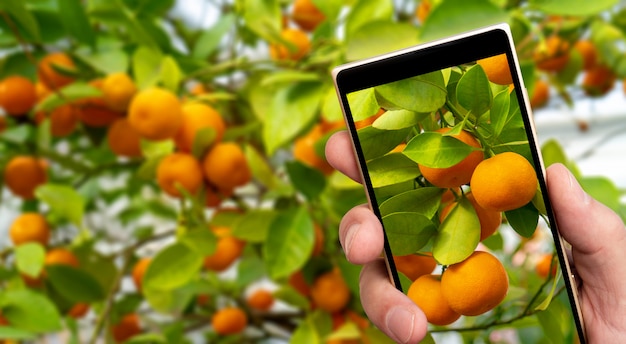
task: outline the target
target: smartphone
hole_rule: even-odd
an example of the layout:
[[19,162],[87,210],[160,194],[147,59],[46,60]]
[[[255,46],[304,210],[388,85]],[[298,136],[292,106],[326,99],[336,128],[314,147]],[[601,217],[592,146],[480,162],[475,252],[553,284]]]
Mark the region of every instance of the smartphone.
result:
[[333,77],[371,208],[381,221],[385,236],[384,255],[392,283],[424,310],[432,333],[463,335],[465,342],[497,342],[499,338],[513,337],[512,343],[538,343],[549,339],[557,343],[585,343],[584,328],[576,290],[576,281],[567,259],[568,244],[560,237],[547,193],[543,166],[528,99],[508,24],[499,24],[445,39],[337,67],[333,71]]

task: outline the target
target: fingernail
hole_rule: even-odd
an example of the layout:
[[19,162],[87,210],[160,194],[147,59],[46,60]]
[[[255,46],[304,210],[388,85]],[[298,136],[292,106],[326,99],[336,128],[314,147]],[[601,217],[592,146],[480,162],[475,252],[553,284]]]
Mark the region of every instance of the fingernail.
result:
[[588,193],[585,192],[580,185],[571,172],[568,169],[568,172],[570,188],[575,197],[576,197],[580,200],[585,204],[587,204],[591,203],[591,198]]
[[414,327],[415,315],[411,312],[402,307],[398,306],[391,309],[387,315],[386,320],[386,325],[391,333],[395,338],[395,340],[401,343],[408,343],[414,331]]
[[360,224],[356,223],[349,226],[346,235],[344,242],[344,251],[346,256],[348,256],[351,249],[352,243],[358,232],[360,228]]

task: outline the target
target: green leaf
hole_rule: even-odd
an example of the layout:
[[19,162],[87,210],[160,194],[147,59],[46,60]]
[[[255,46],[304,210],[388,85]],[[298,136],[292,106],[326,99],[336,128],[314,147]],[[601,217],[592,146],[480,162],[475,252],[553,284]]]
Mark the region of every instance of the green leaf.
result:
[[621,193],[615,184],[609,179],[605,177],[597,176],[599,177],[584,177],[579,180],[582,187],[589,195],[613,210],[618,211],[620,208],[620,203]]
[[619,0],[599,0],[595,1],[577,0],[530,0],[529,2],[532,7],[548,14],[568,16],[591,16],[610,9],[619,3]]
[[269,230],[263,248],[263,253],[270,277],[276,279],[287,276],[298,269],[304,266],[312,251],[314,243],[314,235],[313,222],[304,206],[296,209],[290,209],[280,213],[274,221]]
[[260,243],[265,241],[274,221],[278,214],[276,211],[270,210],[249,210],[246,214],[236,220],[232,226],[232,235],[249,242]]
[[4,8],[14,19],[35,41],[41,41],[40,29],[38,23],[36,19],[33,15],[31,11],[26,8],[26,2],[21,0],[5,0],[3,6]]
[[87,272],[92,272],[96,271],[97,273],[91,275],[100,285],[102,290],[110,290],[115,282],[115,278],[118,273],[118,268],[113,258],[104,256],[97,252],[87,245],[86,245],[75,248],[73,252],[76,254],[80,262],[80,270]]
[[323,118],[330,122],[334,122],[339,121],[344,119],[341,107],[335,89],[332,87],[328,87],[322,103],[322,112]]
[[63,24],[70,35],[72,35],[78,42],[94,47],[96,42],[96,37],[90,23],[83,5],[77,0],[58,0],[59,11],[58,12]]
[[75,82],[59,90],[62,95],[61,97],[58,93],[53,93],[37,104],[34,110],[35,112],[42,111],[50,111],[62,105],[72,101],[88,98],[97,97],[102,95],[102,92],[98,89],[85,83],[79,82]]
[[439,208],[441,201],[441,197],[443,193],[443,189],[432,187],[424,187],[401,193],[388,199],[378,206],[381,213],[382,217],[395,212],[411,212],[421,214],[428,218],[432,218],[436,213]]
[[361,120],[368,118],[375,115],[378,112],[380,108],[376,99],[375,90],[374,88],[368,88],[366,89],[349,93],[347,97],[352,117],[355,122]]
[[434,168],[447,168],[457,164],[467,157],[470,153],[480,149],[471,146],[451,136],[445,135],[435,132],[425,132],[416,136],[409,141],[403,152],[407,157],[421,165]]
[[535,231],[537,226],[539,217],[539,213],[537,209],[530,203],[518,209],[504,212],[510,226],[520,235],[527,238],[531,237]]
[[422,28],[420,35],[421,41],[430,41],[486,26],[509,21],[507,13],[492,2],[488,0],[444,0],[432,10]]
[[59,331],[62,329],[60,316],[54,304],[45,296],[37,292],[27,289],[4,290],[0,296],[0,306],[3,315],[13,327],[25,331],[40,333]]
[[21,340],[30,341],[35,341],[37,335],[32,332],[4,325],[6,326],[0,326],[0,338],[7,339]]
[[401,153],[392,153],[372,160],[367,163],[368,171],[372,185],[375,188],[391,185],[414,179],[421,175],[417,164]]
[[240,3],[240,7],[243,12],[243,18],[246,26],[254,33],[268,41],[276,41],[278,38],[281,30],[282,20],[280,1],[276,0],[266,0],[262,1],[258,0],[242,0]]
[[139,89],[145,89],[154,86],[158,82],[160,75],[160,69],[163,57],[160,51],[146,47],[141,46],[132,54],[132,64],[135,80]]
[[74,224],[77,228],[82,228],[82,223],[86,201],[75,189],[65,185],[53,184],[44,184],[36,189],[35,193],[37,198],[48,204],[53,212],[60,217],[68,220]]
[[[555,307],[549,307],[547,310],[537,313],[537,318],[540,325],[543,330],[546,339],[553,343],[563,343],[567,342],[563,334],[561,318],[558,311],[554,309],[559,303],[555,302],[552,303]],[[565,312],[569,313],[569,309]]]
[[404,141],[410,129],[396,130],[392,131],[386,130],[380,130],[369,126],[358,130],[357,135],[358,135],[361,147],[366,160],[370,160],[385,155],[397,146]]
[[170,56],[165,56],[161,62],[159,75],[159,79],[162,85],[166,88],[173,92],[177,92],[180,84],[183,78],[183,75],[175,59]]
[[385,0],[358,0],[353,6],[346,19],[345,32],[347,38],[360,32],[362,27],[371,22],[382,20],[387,21],[392,19],[394,12],[393,3]]
[[[388,20],[377,21],[369,22],[361,27],[347,38],[346,47],[346,57],[348,61],[358,60],[386,53],[413,46],[417,44],[418,31],[415,27],[409,24],[392,22]],[[388,38],[393,37],[393,39]]]
[[204,226],[188,229],[183,234],[179,236],[179,242],[186,244],[190,248],[194,250],[201,255],[206,255],[211,254],[215,251],[217,243],[217,239],[215,235],[208,228]]
[[433,246],[433,255],[437,262],[443,265],[451,265],[463,261],[473,253],[479,243],[481,228],[479,220],[475,210],[471,203],[467,198],[463,197],[449,213],[441,224]]
[[45,249],[40,243],[25,243],[17,246],[15,249],[15,254],[16,266],[19,271],[31,277],[35,277],[39,276],[44,266],[45,254]]
[[93,302],[103,300],[106,295],[99,282],[86,272],[82,270],[66,265],[50,265],[46,267],[48,279],[54,288],[56,292],[66,300],[74,303],[79,302]]
[[541,148],[541,152],[544,164],[546,168],[555,163],[567,164],[568,160],[566,156],[564,151],[559,143],[555,139],[550,139],[543,144]]
[[184,285],[192,279],[200,269],[203,261],[203,256],[199,252],[185,244],[179,242],[168,246],[156,254],[151,263],[150,263],[143,279],[143,288],[164,291],[170,291],[175,289]]
[[191,301],[198,293],[196,286],[192,283],[189,283],[171,290],[147,288],[143,288],[142,292],[143,292],[145,298],[153,309],[163,313],[174,314],[182,314],[184,310],[188,307]]
[[259,182],[263,185],[269,189],[275,189],[282,183],[276,176],[271,166],[264,156],[257,151],[252,145],[245,145],[244,150],[246,158],[251,170],[255,180]]
[[496,95],[493,101],[493,105],[490,112],[490,120],[492,125],[493,131],[493,136],[499,137],[508,119],[508,116],[510,112],[510,98],[508,90],[503,90]]
[[213,128],[207,127],[198,130],[195,135],[192,144],[192,155],[202,162],[202,156],[203,158],[210,147],[211,147],[215,140],[217,135],[217,131]]
[[211,54],[215,53],[217,49],[227,33],[234,27],[236,17],[232,14],[227,14],[220,17],[214,26],[209,29],[203,31],[196,41],[191,54],[193,58],[204,59],[208,58]]
[[322,83],[316,82],[305,82],[291,85],[278,89],[275,95],[270,108],[264,120],[263,135],[266,150],[270,156],[279,148],[291,141],[313,120],[321,104],[324,89]]
[[310,167],[298,161],[286,162],[287,171],[291,182],[295,188],[299,191],[309,200],[313,200],[317,199],[325,187],[326,181],[324,174],[318,170]]
[[456,91],[457,100],[460,105],[471,112],[474,116],[478,117],[490,109],[492,105],[493,98],[489,81],[484,71],[480,65],[475,65],[466,71],[458,82]]
[[432,221],[427,217],[422,214],[410,212],[396,212],[383,217],[384,229],[388,239],[391,250],[395,255],[405,255],[415,253],[427,244],[436,234],[436,228]]
[[441,71],[433,72],[409,78],[378,86],[375,88],[380,105],[386,109],[403,109],[421,113],[429,113],[438,110],[446,103],[447,91],[444,81],[443,75]]
[[284,302],[290,305],[297,307],[301,309],[310,309],[310,303],[308,298],[304,296],[294,289],[290,287],[284,287],[276,290],[273,294],[275,298]]
[[375,128],[385,130],[395,130],[413,127],[418,125],[422,121],[430,115],[430,113],[417,113],[412,111],[402,110],[391,110],[387,111],[374,121],[373,126]]

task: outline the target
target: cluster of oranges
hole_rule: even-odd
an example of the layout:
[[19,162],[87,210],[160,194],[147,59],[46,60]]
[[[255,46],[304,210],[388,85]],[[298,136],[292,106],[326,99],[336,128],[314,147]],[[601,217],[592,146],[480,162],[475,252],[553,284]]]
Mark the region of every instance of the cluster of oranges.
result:
[[[283,26],[284,27],[280,33],[281,42],[271,44],[269,48],[270,56],[276,61],[299,61],[311,52],[312,46],[308,34],[316,29],[326,18],[323,12],[314,4],[312,0],[296,0],[291,7],[290,13],[284,16]],[[288,27],[289,19],[295,23],[297,27]]]
[[[455,165],[445,168],[418,166],[424,179],[436,187],[447,189],[442,198],[442,207],[439,213],[442,224],[458,204],[461,197],[466,198],[474,209],[480,223],[480,242],[492,235],[501,226],[502,212],[517,209],[532,201],[537,191],[538,181],[532,164],[522,155],[512,152],[504,152],[485,159],[480,142],[469,131],[462,131],[453,137],[476,149]],[[494,308],[504,299],[508,290],[508,276],[501,262],[489,252],[476,251],[464,260],[447,266],[441,275],[432,274],[438,262],[428,253],[394,257],[397,269],[413,281],[407,295],[425,312],[429,322],[436,325],[446,325],[455,321],[462,315],[473,316],[482,314]],[[443,128],[436,131],[443,134],[447,133],[451,128]],[[508,80],[498,80],[503,84],[507,84]]]
[[[35,212],[26,212],[19,215],[12,223],[9,229],[9,236],[12,242],[15,247],[30,243],[36,243],[44,247],[46,251],[44,261],[44,268],[37,274],[32,276],[25,273],[21,275],[22,279],[27,286],[37,288],[42,287],[47,277],[46,267],[57,265],[62,265],[69,266],[73,268],[79,268],[80,264],[79,260],[73,252],[63,247],[50,247],[52,229],[47,220],[43,215]],[[79,318],[85,315],[89,311],[89,306],[84,303],[77,303],[65,310],[67,315],[75,318]]]

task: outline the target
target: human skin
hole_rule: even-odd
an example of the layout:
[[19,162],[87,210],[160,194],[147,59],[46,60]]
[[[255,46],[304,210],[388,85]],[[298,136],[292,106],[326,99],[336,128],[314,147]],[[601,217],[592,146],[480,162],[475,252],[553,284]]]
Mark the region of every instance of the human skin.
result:
[[[626,264],[626,228],[617,214],[585,193],[567,168],[560,164],[554,164],[547,169],[546,174],[549,195],[561,235],[572,245],[571,258],[578,283],[578,291],[588,343],[626,343]],[[427,322],[424,313],[404,294],[396,289],[390,282],[384,262],[380,257],[384,239],[380,222],[367,205],[359,205],[348,211],[342,219],[339,229],[339,239],[349,262],[363,266],[359,282],[363,307],[371,321],[388,336],[399,343],[416,343],[423,339],[427,332]],[[326,146],[326,158],[334,168],[360,183],[361,177],[348,132],[340,131],[330,137]]]

